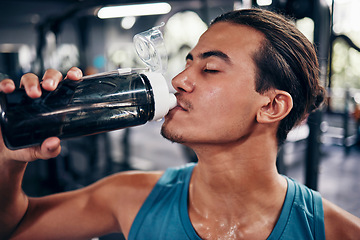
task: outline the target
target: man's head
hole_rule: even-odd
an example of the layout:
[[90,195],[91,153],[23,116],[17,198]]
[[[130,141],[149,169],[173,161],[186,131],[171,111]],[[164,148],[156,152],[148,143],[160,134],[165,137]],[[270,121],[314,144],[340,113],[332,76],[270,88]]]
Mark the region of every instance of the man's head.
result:
[[264,141],[264,133],[273,139],[277,131],[277,142],[282,142],[290,129],[304,117],[314,106],[318,95],[322,89],[318,84],[318,65],[313,47],[294,26],[272,13],[259,10],[242,10],[225,14],[215,19],[209,29],[202,35],[194,49],[188,54],[185,70],[180,73],[173,79],[172,83],[177,92],[178,106],[169,112],[162,127],[162,135],[173,141],[191,145],[198,144],[236,144],[253,138],[255,142]]
[[213,20],[212,25],[221,22],[225,22],[244,25],[251,27],[261,32],[265,35],[265,40],[262,47],[254,56],[254,60],[257,66],[256,89],[259,93],[263,93],[271,89],[277,89],[286,91],[292,96],[293,102],[293,108],[287,117],[284,118],[280,123],[277,134],[277,138],[280,144],[285,140],[288,133],[295,125],[300,123],[309,113],[320,106],[324,99],[325,90],[319,83],[319,68],[316,53],[314,47],[298,29],[286,19],[278,15],[268,11],[257,9],[249,9],[226,13]]

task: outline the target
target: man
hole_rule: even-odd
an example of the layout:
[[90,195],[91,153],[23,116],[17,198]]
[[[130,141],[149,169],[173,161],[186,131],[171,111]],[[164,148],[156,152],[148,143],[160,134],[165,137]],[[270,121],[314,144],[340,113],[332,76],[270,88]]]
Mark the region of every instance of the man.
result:
[[[232,12],[219,16],[201,37],[195,48],[188,54],[185,70],[175,77],[172,83],[177,92],[178,105],[166,116],[162,129],[162,135],[172,141],[182,143],[195,151],[198,157],[198,164],[169,170],[165,172],[129,172],[113,175],[83,189],[40,198],[29,198],[21,191],[21,181],[27,162],[54,157],[60,153],[59,138],[48,138],[41,146],[11,152],[1,144],[0,152],[1,208],[0,213],[1,237],[11,236],[15,239],[86,239],[112,232],[122,232],[126,238],[135,239],[325,239],[357,239],[360,235],[360,223],[359,219],[321,198],[319,194],[277,173],[276,164],[278,145],[284,141],[289,130],[306,117],[311,110],[316,109],[323,99],[323,90],[318,81],[318,65],[313,47],[297,29],[281,17],[270,12],[252,9]],[[21,81],[29,96],[34,98],[42,95],[38,79],[34,74],[25,74]],[[43,77],[42,89],[54,90],[62,76],[56,70],[48,70]],[[12,81],[8,79],[0,83],[0,90],[9,94],[14,88]],[[71,68],[66,77],[77,81],[82,75],[77,68]]]

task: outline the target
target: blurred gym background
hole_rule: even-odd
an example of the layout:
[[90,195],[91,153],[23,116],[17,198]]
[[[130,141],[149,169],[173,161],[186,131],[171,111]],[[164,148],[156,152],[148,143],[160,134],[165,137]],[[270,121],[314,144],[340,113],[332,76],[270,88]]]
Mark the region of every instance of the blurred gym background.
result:
[[[321,193],[326,198],[360,218],[360,39],[360,0],[242,0],[238,1],[224,0],[172,0],[164,2],[125,0],[0,0],[0,80],[6,77],[13,78],[18,85],[21,75],[27,72],[33,72],[40,75],[48,68],[55,68],[65,74],[70,67],[75,66],[79,67],[87,74],[108,71],[118,68],[143,66],[133,47],[132,38],[135,34],[147,30],[164,22],[165,26],[161,28],[168,53],[168,70],[166,77],[170,85],[171,78],[181,71],[185,63],[185,56],[196,43],[198,38],[206,29],[210,21],[219,14],[234,9],[259,7],[281,12],[293,18],[296,25],[317,47],[321,70],[321,81],[328,90],[328,105],[321,110],[310,115],[309,119],[290,133],[286,142],[279,152],[278,163],[279,172],[294,178]],[[149,122],[143,126],[63,141],[63,151],[57,159],[48,161],[40,160],[30,164],[24,178],[24,189],[30,196],[41,196],[46,194],[75,189],[89,184],[107,175],[126,170],[157,170],[197,161],[196,157],[191,150],[180,145],[171,143],[161,137],[159,133],[162,122]],[[103,14],[101,8],[111,6],[131,6],[136,4],[136,11],[132,14],[129,9],[119,16]],[[100,237],[100,239],[120,238],[119,234]],[[143,6],[146,12],[141,12],[139,4],[151,4]],[[118,9],[117,14],[123,13]]]

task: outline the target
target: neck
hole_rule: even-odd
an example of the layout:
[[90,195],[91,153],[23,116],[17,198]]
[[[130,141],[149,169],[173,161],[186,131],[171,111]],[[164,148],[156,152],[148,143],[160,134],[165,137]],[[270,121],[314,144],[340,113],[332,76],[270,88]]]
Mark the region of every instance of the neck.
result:
[[[197,166],[195,167],[190,186],[190,200],[197,211],[205,213],[208,211],[217,211],[218,213],[228,217],[233,214],[237,216],[249,216],[249,212],[253,214],[257,212],[262,208],[270,208],[272,204],[280,205],[280,209],[286,193],[286,180],[278,174],[276,167],[277,144],[276,141],[263,141],[258,142],[235,144],[228,144],[212,146],[195,146],[194,149],[198,156],[199,161]],[[238,211],[242,211],[241,215]],[[240,205],[244,207],[239,208]]]

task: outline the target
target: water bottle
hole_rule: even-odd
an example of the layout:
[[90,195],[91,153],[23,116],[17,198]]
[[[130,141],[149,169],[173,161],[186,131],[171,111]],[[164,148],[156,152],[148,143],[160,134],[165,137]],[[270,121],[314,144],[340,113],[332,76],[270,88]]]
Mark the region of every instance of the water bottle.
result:
[[[6,145],[9,149],[17,149],[41,144],[47,137],[56,136],[63,139],[94,134],[144,124],[149,121],[160,119],[166,115],[168,111],[176,105],[176,99],[173,93],[169,93],[167,82],[161,73],[166,65],[160,62],[165,52],[153,51],[159,47],[157,42],[153,45],[154,41],[138,35],[134,38],[137,49],[143,56],[160,58],[155,61],[147,59],[147,63],[157,63],[151,66],[151,70],[127,68],[83,77],[80,81],[63,80],[54,91],[44,91],[40,98],[32,99],[27,96],[24,89],[18,89],[10,94],[0,93],[0,121],[3,138]],[[158,34],[158,29],[154,28],[149,32],[145,32],[145,37]],[[151,46],[151,55],[147,54],[144,46]],[[156,41],[159,38],[155,36]]]

